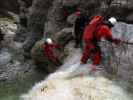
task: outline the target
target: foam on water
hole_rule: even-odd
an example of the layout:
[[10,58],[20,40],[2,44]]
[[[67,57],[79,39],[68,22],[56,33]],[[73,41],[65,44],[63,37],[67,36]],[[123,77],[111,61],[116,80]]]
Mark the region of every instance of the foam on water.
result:
[[116,83],[104,77],[100,74],[90,75],[90,65],[86,64],[84,65],[80,65],[79,63],[75,63],[75,60],[72,58],[74,58],[79,62],[79,54],[81,54],[79,50],[77,50],[75,54],[73,56],[69,56],[68,59],[69,59],[68,62],[72,62],[67,64],[67,62],[66,61],[65,66],[69,66],[69,67],[58,71],[48,76],[45,80],[41,82],[36,84],[28,93],[21,96],[21,99],[24,100],[132,100],[132,99],[124,89],[116,84]]

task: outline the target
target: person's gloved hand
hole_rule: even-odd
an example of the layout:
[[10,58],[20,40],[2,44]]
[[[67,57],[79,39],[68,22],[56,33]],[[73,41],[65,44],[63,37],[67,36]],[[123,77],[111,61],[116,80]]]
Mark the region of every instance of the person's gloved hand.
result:
[[81,65],[87,64],[81,61],[80,64]]
[[115,39],[113,40],[116,45],[120,44],[121,40],[119,39]]

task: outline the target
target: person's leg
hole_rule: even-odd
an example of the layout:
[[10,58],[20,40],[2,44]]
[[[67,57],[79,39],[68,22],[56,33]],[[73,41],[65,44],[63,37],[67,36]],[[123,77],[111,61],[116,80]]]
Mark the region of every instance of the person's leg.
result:
[[62,62],[57,58],[55,58],[55,63],[57,66],[61,66],[62,64]]
[[95,71],[96,70],[96,66],[100,64],[101,62],[101,53],[102,52],[98,51],[94,53],[92,57],[93,64],[92,65],[92,70]]
[[78,35],[76,36],[75,37],[75,48],[78,48],[79,46],[79,39]]
[[59,59],[55,54],[51,54],[53,55],[49,55],[51,56],[49,57],[53,63],[57,66],[63,65],[62,64],[62,63]]
[[75,48],[79,48],[80,46],[80,44],[82,39],[81,35],[82,37],[82,32],[80,30],[76,30],[75,35]]
[[82,38],[83,33],[82,30],[79,34],[78,41],[79,39],[79,46],[82,50],[83,47]]
[[90,44],[86,44],[85,42],[85,45],[82,56],[81,60],[82,61],[80,62],[84,64],[88,62],[87,61],[90,55]]

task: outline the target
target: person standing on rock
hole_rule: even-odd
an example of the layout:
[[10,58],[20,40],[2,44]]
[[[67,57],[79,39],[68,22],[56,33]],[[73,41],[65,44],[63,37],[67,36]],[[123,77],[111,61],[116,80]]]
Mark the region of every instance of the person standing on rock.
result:
[[88,58],[90,58],[92,61],[92,71],[95,71],[96,70],[96,66],[100,64],[101,62],[101,50],[99,44],[99,43],[102,39],[103,38],[107,40],[116,44],[118,44],[122,41],[119,39],[113,38],[112,34],[111,29],[117,22],[117,20],[113,17],[112,17],[107,20],[106,20],[101,16],[94,16],[92,20],[90,22],[86,27],[83,35],[83,40],[85,44],[84,46],[83,53],[81,59],[81,64],[83,64],[87,63]]
[[62,64],[57,55],[55,54],[54,49],[59,48],[60,48],[59,44],[53,42],[51,38],[47,38],[44,43],[43,46],[44,55],[48,57],[47,58],[51,61],[57,66],[63,65]]
[[88,18],[90,17],[84,14],[80,11],[76,11],[78,12],[75,12],[75,14],[77,17],[76,21],[75,19],[74,28],[74,32],[75,44],[75,48],[77,48],[81,46],[82,41],[82,37],[84,30],[84,29],[86,25],[89,21],[90,19]]

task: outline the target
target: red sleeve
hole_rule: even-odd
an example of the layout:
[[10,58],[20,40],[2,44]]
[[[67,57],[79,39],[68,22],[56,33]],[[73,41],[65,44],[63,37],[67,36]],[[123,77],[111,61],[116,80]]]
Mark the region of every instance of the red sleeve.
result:
[[57,43],[55,43],[51,45],[55,48],[60,48],[60,45]]
[[112,33],[112,32],[109,28],[109,27],[104,25],[101,30],[102,34],[103,34],[105,39],[109,39],[113,38]]

